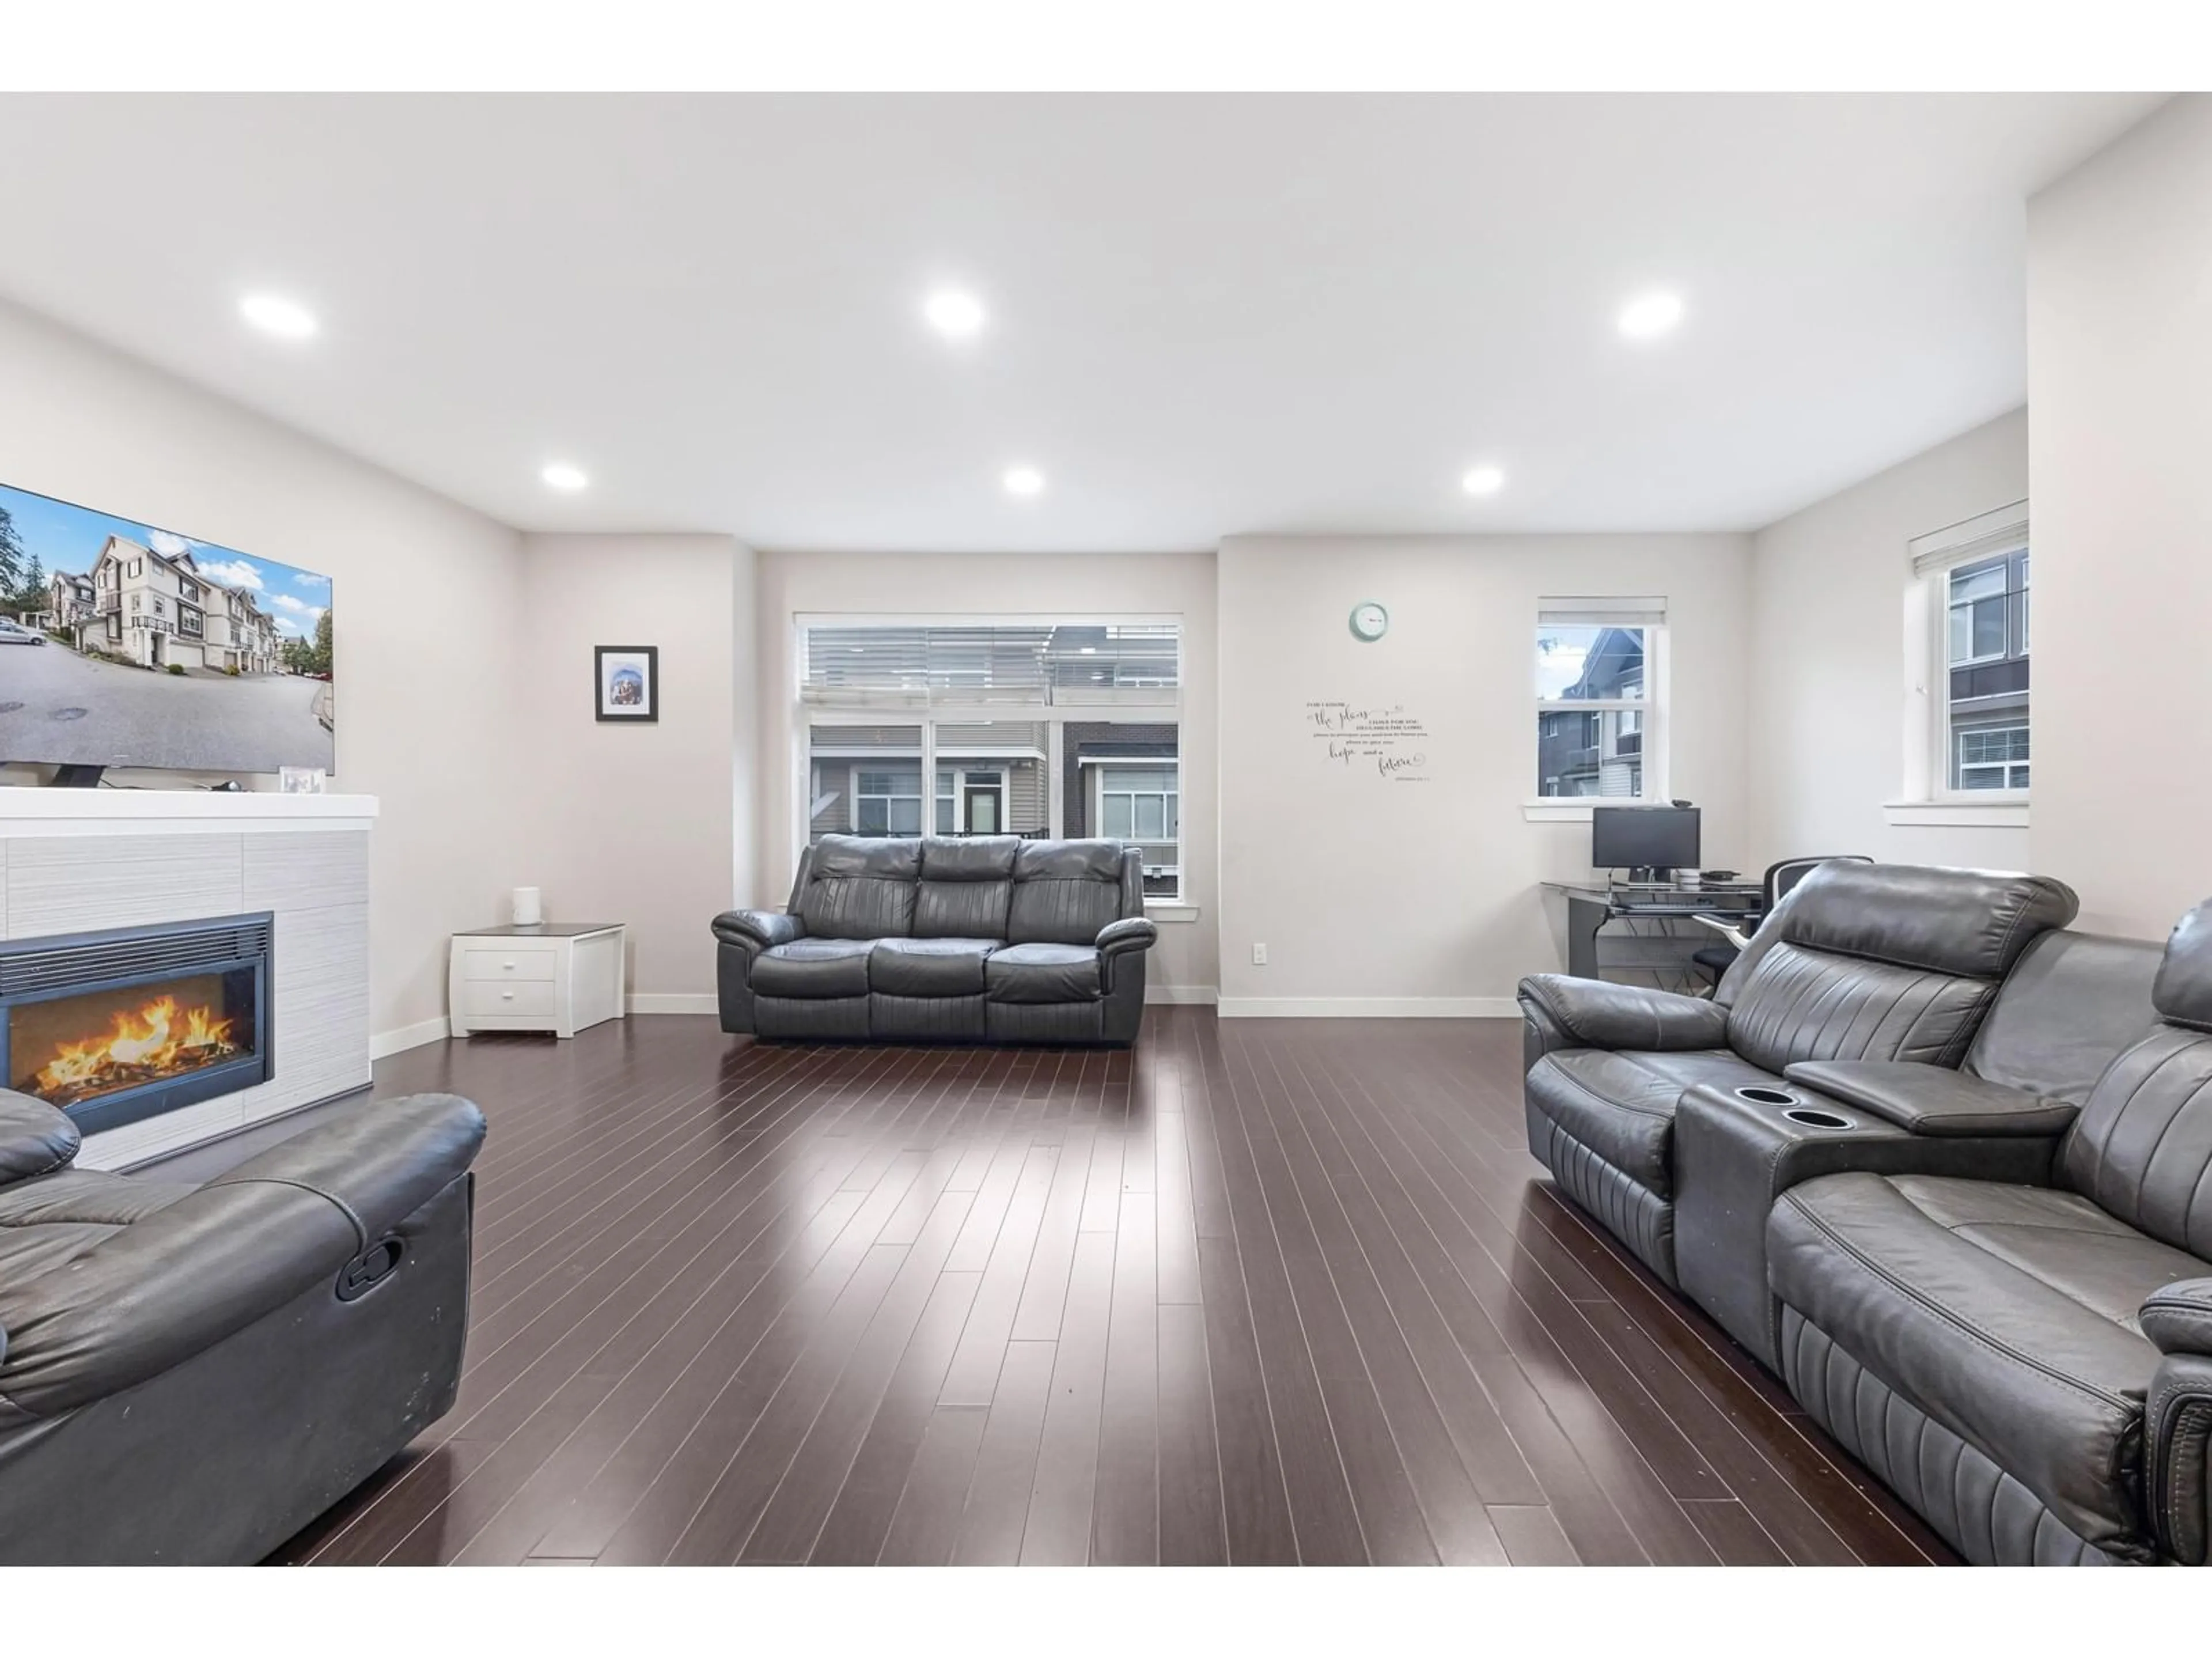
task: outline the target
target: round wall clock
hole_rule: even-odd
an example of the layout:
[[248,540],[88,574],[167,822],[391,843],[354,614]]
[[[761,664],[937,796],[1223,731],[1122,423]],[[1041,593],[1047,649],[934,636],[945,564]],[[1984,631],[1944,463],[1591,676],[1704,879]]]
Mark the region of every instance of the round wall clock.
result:
[[1372,602],[1364,602],[1354,606],[1350,614],[1349,623],[1351,631],[1356,638],[1364,642],[1375,642],[1383,637],[1389,628],[1389,615],[1383,605]]

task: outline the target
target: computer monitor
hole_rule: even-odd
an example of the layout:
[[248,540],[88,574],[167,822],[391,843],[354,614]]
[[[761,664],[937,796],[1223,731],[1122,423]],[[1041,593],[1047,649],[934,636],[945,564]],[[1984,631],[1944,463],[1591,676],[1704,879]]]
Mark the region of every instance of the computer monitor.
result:
[[1597,806],[1592,811],[1592,864],[1594,868],[1662,871],[1698,867],[1700,863],[1700,809],[1692,806],[1617,807]]

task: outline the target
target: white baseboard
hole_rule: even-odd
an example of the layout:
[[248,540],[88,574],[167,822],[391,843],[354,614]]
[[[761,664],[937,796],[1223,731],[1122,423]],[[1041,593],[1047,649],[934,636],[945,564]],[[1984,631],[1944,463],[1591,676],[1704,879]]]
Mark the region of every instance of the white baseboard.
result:
[[626,998],[628,1012],[637,1014],[716,1015],[719,1012],[719,1000],[714,994],[634,994]]
[[1178,986],[1147,985],[1146,999],[1147,1004],[1214,1005],[1218,1000],[1218,988],[1212,986]]
[[370,1037],[369,1054],[372,1060],[445,1039],[451,1034],[447,1018],[441,1017],[386,1032],[374,1034]]
[[1221,997],[1217,1004],[1220,1018],[1518,1018],[1521,1011],[1512,997],[1419,998],[1269,998]]

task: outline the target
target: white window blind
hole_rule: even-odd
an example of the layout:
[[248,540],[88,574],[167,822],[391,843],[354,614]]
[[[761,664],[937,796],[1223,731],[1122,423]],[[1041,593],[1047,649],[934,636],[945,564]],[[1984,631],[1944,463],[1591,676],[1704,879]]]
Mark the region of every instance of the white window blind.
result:
[[1181,684],[1180,626],[1175,623],[1111,623],[855,624],[825,622],[805,625],[801,700],[817,706],[927,706],[1005,702],[1059,704],[1162,703],[1176,702]]
[[1539,600],[1538,624],[1544,627],[1597,627],[1644,628],[1663,624],[1666,619],[1666,600],[1662,598],[1547,598]]
[[2012,550],[2027,544],[2029,526],[2028,501],[2022,501],[1912,539],[1908,544],[1914,574],[1923,576],[1983,557]]

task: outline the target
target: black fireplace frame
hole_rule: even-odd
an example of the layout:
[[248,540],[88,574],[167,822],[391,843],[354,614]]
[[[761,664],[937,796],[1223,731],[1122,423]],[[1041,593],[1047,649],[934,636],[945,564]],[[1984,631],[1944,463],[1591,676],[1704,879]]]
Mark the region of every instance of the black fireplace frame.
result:
[[[142,1084],[63,1109],[84,1134],[115,1128],[258,1085],[274,1078],[274,914],[264,912],[0,942],[0,1090],[11,1074],[9,1011],[15,1006],[106,991],[126,990],[193,975],[253,971],[254,980],[254,1042],[252,1054],[174,1078]],[[106,973],[71,978],[58,958],[89,950],[103,952]]]

